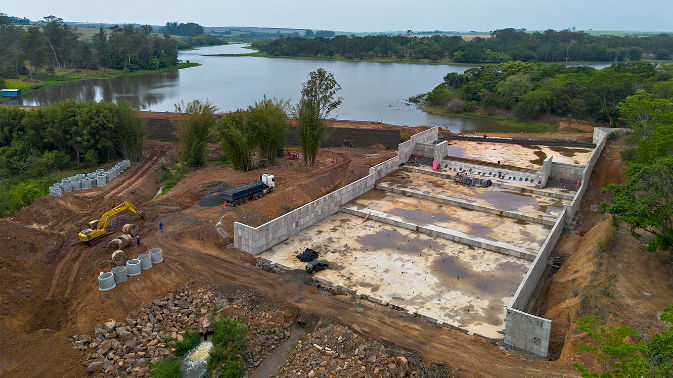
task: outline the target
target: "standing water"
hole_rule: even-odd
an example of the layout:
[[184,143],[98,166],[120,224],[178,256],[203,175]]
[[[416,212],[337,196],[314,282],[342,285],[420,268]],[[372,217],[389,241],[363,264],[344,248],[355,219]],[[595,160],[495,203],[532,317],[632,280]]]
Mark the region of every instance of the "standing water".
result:
[[204,341],[191,351],[184,359],[182,363],[181,368],[183,378],[200,378],[204,377],[207,369],[207,361],[210,350],[212,346],[212,343],[208,341]]

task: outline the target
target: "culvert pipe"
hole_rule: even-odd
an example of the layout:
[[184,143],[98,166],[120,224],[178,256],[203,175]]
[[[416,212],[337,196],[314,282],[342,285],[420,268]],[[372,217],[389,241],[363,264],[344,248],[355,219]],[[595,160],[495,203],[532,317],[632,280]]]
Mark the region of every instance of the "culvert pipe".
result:
[[142,254],[138,256],[138,260],[140,261],[140,269],[142,270],[146,270],[151,268],[152,267],[152,263],[150,254]]
[[122,228],[122,233],[124,234],[128,234],[132,236],[136,236],[138,232],[138,226],[135,224],[125,224]]
[[63,193],[67,193],[72,191],[72,185],[69,179],[67,182],[63,182],[62,185],[62,191]]
[[83,179],[85,180],[81,181],[81,189],[91,189],[92,187],[91,180],[87,179]]
[[113,253],[111,257],[114,264],[118,266],[125,266],[125,265],[128,260],[125,254],[122,250],[118,250]]
[[50,194],[51,196],[55,196],[59,197],[62,196],[62,191],[60,187],[53,186],[49,188]]
[[113,174],[111,170],[107,170],[109,171],[104,172],[107,180],[109,182],[110,180],[114,178]]
[[160,248],[152,248],[148,251],[151,257],[151,263],[153,264],[157,264],[162,262],[163,260],[162,253],[162,249]]
[[115,288],[116,284],[113,273],[109,272],[105,272],[107,273],[100,274],[98,278],[99,286],[99,290],[103,292],[106,292],[111,290]]
[[140,261],[137,259],[129,259],[126,264],[126,268],[127,276],[129,277],[133,277],[138,276],[141,272]]
[[82,181],[73,181],[71,182],[72,190],[78,190],[82,189],[81,182]]
[[106,175],[102,174],[99,174],[97,177],[97,186],[100,187],[105,187],[107,183],[107,180]]
[[119,283],[126,282],[128,279],[127,271],[125,266],[118,266],[113,268],[111,272],[113,275],[115,283]]

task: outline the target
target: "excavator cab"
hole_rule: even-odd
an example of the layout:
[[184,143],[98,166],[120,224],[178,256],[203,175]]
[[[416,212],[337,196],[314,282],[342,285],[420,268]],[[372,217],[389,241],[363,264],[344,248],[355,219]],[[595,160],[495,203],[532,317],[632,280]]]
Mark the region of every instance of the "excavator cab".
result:
[[97,220],[90,221],[89,224],[89,229],[94,230],[96,229],[99,221],[99,219],[95,219]]

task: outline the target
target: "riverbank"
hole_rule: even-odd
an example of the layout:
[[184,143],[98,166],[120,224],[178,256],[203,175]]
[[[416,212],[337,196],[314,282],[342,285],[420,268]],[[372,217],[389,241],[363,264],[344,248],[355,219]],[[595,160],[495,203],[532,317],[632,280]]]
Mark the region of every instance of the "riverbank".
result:
[[[76,74],[74,70],[64,70],[64,76],[54,76],[54,78],[41,79],[37,81],[27,81],[27,76],[23,79],[5,79],[6,87],[14,89],[20,89],[24,95],[34,90],[39,89],[52,87],[71,82],[92,79],[109,79],[121,76],[135,76],[153,73],[158,73],[199,66],[199,63],[185,62],[181,62],[174,66],[150,70],[127,71],[108,69],[106,73],[102,70],[89,70],[89,73],[85,70],[79,70]],[[12,99],[7,97],[0,97],[0,101]],[[40,75],[43,77],[50,77],[47,75]]]
[[[243,54],[207,54],[203,56],[224,57],[237,57],[246,56],[253,57],[276,58],[300,60],[340,61],[355,62],[393,63],[429,65],[461,66],[470,67],[493,66],[500,64],[491,62],[471,63],[456,62],[450,59],[444,59],[437,61],[432,61],[428,59],[415,60],[409,59],[385,58],[376,57],[374,58],[346,58],[345,56],[323,57],[289,56],[279,56],[268,54],[257,50],[254,52]],[[591,66],[610,65],[616,62],[608,62],[592,61],[588,62],[578,61],[571,61],[567,62],[543,62],[546,64],[563,64],[575,66]],[[642,59],[645,61],[655,64],[672,64],[673,60],[658,60]],[[255,50],[251,45],[248,49]]]
[[502,117],[493,116],[474,112],[451,113],[444,108],[439,106],[419,105],[418,108],[427,113],[440,116],[449,117],[457,117],[473,119],[486,119],[494,121],[506,126],[522,128],[526,129],[532,132],[547,133],[553,133],[559,130],[559,124],[554,122],[550,123],[530,123],[518,121]]

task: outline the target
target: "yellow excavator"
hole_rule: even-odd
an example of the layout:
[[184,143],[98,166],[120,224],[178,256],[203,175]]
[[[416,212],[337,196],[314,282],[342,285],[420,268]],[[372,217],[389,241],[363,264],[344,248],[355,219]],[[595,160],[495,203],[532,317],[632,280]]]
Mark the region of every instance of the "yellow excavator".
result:
[[128,210],[143,217],[143,214],[137,211],[133,205],[126,201],[125,202],[104,213],[99,219],[89,222],[89,228],[84,230],[79,233],[79,237],[82,242],[86,242],[90,244],[94,241],[107,234],[106,227],[108,218],[125,210]]

